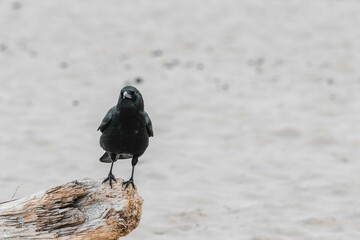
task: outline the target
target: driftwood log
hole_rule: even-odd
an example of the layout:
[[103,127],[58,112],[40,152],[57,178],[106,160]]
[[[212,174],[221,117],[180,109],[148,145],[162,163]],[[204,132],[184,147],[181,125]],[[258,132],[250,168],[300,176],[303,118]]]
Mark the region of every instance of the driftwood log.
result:
[[141,217],[143,200],[136,191],[130,185],[125,191],[122,185],[123,179],[117,179],[117,183],[114,183],[112,190],[108,184],[102,184],[101,181],[76,181],[52,188],[18,200],[0,203],[0,239],[56,239],[65,240],[94,239],[98,240],[117,239],[128,234],[138,226]]

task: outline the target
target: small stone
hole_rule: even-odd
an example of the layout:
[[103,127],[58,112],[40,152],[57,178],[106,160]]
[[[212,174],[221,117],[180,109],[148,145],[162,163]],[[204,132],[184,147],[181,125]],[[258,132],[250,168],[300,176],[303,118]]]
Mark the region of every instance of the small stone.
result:
[[7,46],[6,45],[2,43],[1,45],[0,43],[0,51],[3,52],[7,50]]
[[20,10],[22,6],[22,4],[20,2],[16,1],[12,3],[12,6],[13,10]]
[[265,59],[263,58],[259,58],[256,60],[256,64],[259,66],[263,65],[265,63]]
[[129,57],[125,54],[123,54],[119,56],[119,60],[121,61],[125,61],[128,60]]
[[151,55],[154,57],[161,57],[163,55],[163,51],[161,50],[155,50],[151,52]]
[[334,84],[334,80],[330,78],[326,80],[326,83],[329,85],[333,85]]
[[200,63],[196,65],[196,69],[200,71],[204,69],[204,65],[201,63]]
[[229,88],[229,84],[225,83],[222,85],[222,89],[225,91],[227,91]]
[[141,77],[136,77],[135,79],[135,83],[140,84],[144,81],[143,80]]
[[67,62],[61,62],[60,64],[60,68],[65,69],[69,67],[67,66],[69,66]]
[[72,105],[74,106],[78,106],[79,105],[79,101],[75,99],[75,100],[72,101]]

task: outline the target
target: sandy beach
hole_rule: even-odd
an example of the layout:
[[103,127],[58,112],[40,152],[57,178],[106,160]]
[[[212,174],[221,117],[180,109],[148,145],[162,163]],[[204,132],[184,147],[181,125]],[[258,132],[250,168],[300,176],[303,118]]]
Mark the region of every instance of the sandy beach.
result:
[[[103,152],[98,142],[100,135],[96,130],[108,109],[116,104],[120,89],[126,85],[133,85],[141,91],[145,101],[145,108],[152,120],[155,134],[135,170],[135,184],[144,200],[143,215],[140,226],[125,239],[132,240],[214,239],[259,240],[360,240],[360,94],[360,27],[360,2],[355,0],[283,1],[248,0],[160,1],[135,0],[131,1],[27,0],[16,1],[0,0],[0,202],[15,198],[20,198],[41,190],[78,179],[101,179],[106,177],[110,166],[98,161]],[[131,172],[130,159],[115,163],[114,176],[129,179]]]

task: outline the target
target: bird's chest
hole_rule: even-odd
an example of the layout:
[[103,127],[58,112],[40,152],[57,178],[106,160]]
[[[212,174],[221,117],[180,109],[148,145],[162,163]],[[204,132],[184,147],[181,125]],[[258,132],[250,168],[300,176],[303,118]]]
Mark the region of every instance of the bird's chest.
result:
[[140,117],[136,116],[133,116],[129,115],[131,116],[122,117],[117,119],[113,125],[113,131],[118,138],[123,139],[131,140],[132,139],[136,139],[141,133],[144,129],[145,127],[145,123]]
[[115,124],[113,124],[113,128],[111,132],[111,136],[107,140],[110,147],[114,152],[123,153],[133,153],[142,152],[143,148],[146,148],[147,136],[143,133],[146,133],[145,128],[145,124],[140,119],[136,118],[128,118],[124,121],[115,121]]

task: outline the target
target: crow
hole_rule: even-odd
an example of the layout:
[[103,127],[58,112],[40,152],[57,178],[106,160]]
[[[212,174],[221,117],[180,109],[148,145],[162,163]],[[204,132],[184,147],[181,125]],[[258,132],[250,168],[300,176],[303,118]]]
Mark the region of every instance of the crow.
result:
[[110,171],[107,178],[104,179],[103,183],[109,181],[110,186],[112,189],[112,180],[117,181],[112,173],[113,164],[119,159],[127,159],[132,158],[132,171],[130,179],[122,184],[125,185],[125,189],[131,184],[134,189],[134,169],[139,157],[144,153],[148,146],[149,142],[149,137],[153,137],[153,133],[152,124],[149,116],[144,110],[144,102],[141,94],[135,87],[127,86],[121,90],[117,105],[111,108],[107,113],[97,130],[100,130],[102,134],[100,138],[100,146],[106,151],[100,159],[101,162],[107,163],[111,163]]

